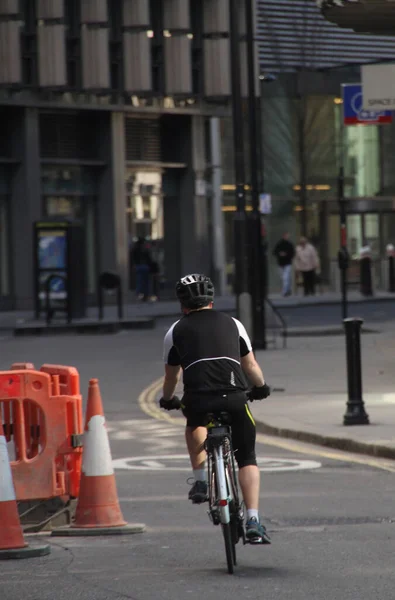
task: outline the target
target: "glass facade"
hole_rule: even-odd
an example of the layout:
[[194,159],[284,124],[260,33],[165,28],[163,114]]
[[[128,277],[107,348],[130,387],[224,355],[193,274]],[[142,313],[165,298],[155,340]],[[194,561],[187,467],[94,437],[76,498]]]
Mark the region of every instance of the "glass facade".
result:
[[[367,243],[371,246],[374,261],[381,262],[385,257],[385,244],[395,239],[395,221],[390,219],[390,210],[380,201],[380,197],[393,195],[395,191],[395,172],[392,163],[395,152],[395,125],[343,126],[343,108],[338,84],[339,94],[323,94],[319,89],[314,93],[314,72],[305,95],[297,94],[297,76],[290,75],[293,81],[281,78],[269,87],[262,86],[261,113],[262,117],[263,191],[272,195],[272,214],[266,218],[269,250],[269,279],[271,292],[279,291],[277,268],[272,253],[274,245],[286,230],[296,242],[304,229],[320,254],[324,283],[331,287],[340,241],[340,225],[337,201],[339,168],[343,163],[345,176],[344,196],[348,199],[348,243],[353,259],[357,260],[361,246]],[[232,172],[233,162],[231,120],[222,126],[224,205],[226,228],[227,265],[232,265],[232,212],[235,204]],[[366,199],[365,206],[356,199]],[[344,83],[349,77],[345,71]]]

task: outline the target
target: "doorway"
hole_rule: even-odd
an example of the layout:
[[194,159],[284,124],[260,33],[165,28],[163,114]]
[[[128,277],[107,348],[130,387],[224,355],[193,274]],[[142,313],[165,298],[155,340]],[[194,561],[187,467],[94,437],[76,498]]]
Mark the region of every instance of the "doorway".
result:
[[[164,271],[164,250],[163,243],[164,233],[162,180],[163,170],[159,168],[149,167],[131,167],[126,169],[126,212],[129,253],[139,237],[145,238],[150,244],[152,259],[157,264],[158,274],[159,279]],[[135,285],[132,265],[130,260],[130,289],[134,289]]]
[[[381,283],[381,264],[382,252],[380,218],[380,213],[369,212],[371,213],[352,213],[347,215],[347,245],[350,256],[350,264],[348,276],[350,285],[355,286],[359,280],[359,264],[360,250],[364,245],[369,245],[371,250],[372,264],[372,273],[376,287],[380,287]],[[339,249],[340,241],[340,219],[338,214],[331,214],[329,218],[329,257],[336,270],[337,267],[337,253]]]

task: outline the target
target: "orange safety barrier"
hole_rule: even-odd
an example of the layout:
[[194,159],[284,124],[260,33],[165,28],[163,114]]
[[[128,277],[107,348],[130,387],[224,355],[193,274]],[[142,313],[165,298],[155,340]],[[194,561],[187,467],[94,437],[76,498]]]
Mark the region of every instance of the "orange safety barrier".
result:
[[14,363],[10,371],[0,372],[0,418],[3,424],[4,434],[9,450],[17,501],[47,499],[60,496],[78,497],[81,473],[83,424],[82,407],[78,371],[73,367],[44,364],[38,372],[31,363]]

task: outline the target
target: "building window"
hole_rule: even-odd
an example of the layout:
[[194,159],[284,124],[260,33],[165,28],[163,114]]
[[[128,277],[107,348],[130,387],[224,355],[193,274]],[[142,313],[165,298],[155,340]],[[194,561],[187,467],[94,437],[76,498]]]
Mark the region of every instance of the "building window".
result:
[[66,45],[67,79],[68,86],[74,90],[81,89],[82,84],[81,79],[81,50],[80,15],[80,0],[68,0],[65,4],[65,17],[67,30]]
[[123,23],[122,4],[122,0],[108,0],[109,30],[109,44],[110,66],[111,88],[113,91],[120,92],[123,90],[123,40],[122,29]]
[[190,0],[190,9],[192,32],[193,37],[192,42],[192,89],[194,95],[203,95],[204,80],[203,67],[203,18],[204,10],[202,0]]
[[21,0],[21,14],[23,22],[21,29],[21,47],[22,69],[22,81],[27,86],[34,86],[38,85],[38,68],[37,27],[36,0]]
[[97,115],[87,111],[86,114],[51,112],[44,112],[40,114],[40,154],[42,158],[57,159],[68,159],[75,160],[96,159],[99,153],[100,145],[99,137],[100,133]]
[[343,125],[343,106],[340,104],[335,104],[334,106],[338,144],[338,163],[340,159],[340,147],[343,142],[344,166],[346,180],[345,185],[345,195],[348,197],[355,197],[374,196],[380,193],[381,183],[381,166],[379,126],[371,125],[366,126],[354,125]]
[[163,95],[165,87],[164,82],[164,59],[163,36],[164,23],[163,16],[163,0],[150,0],[150,11],[152,23],[152,27],[153,35],[151,39],[152,65],[152,79],[153,91],[160,95]]

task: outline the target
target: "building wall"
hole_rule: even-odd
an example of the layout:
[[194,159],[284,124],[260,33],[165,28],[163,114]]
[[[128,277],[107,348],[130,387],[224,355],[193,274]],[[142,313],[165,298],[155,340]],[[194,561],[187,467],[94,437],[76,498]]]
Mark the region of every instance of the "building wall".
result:
[[211,270],[210,235],[210,198],[203,183],[207,178],[207,120],[213,115],[220,117],[229,113],[230,80],[228,0],[56,0],[10,0],[0,6],[0,36],[7,41],[0,49],[0,120],[3,132],[10,131],[0,141],[0,309],[33,307],[33,272],[32,263],[33,221],[49,216],[61,215],[82,220],[86,231],[88,292],[93,303],[98,272],[113,269],[122,275],[126,296],[131,283],[129,259],[132,226],[130,216],[133,202],[131,189],[142,172],[148,177],[160,174],[162,229],[161,250],[164,255],[163,275],[169,290],[183,271]]
[[230,95],[228,0],[212,0],[203,2],[199,0],[51,0],[11,0],[0,7],[1,37],[8,42],[2,46],[0,58],[0,84],[8,86],[34,86],[60,93],[64,90],[119,94],[126,103],[128,96],[141,96],[147,98],[157,95],[177,96],[186,98],[194,96],[222,98]]

